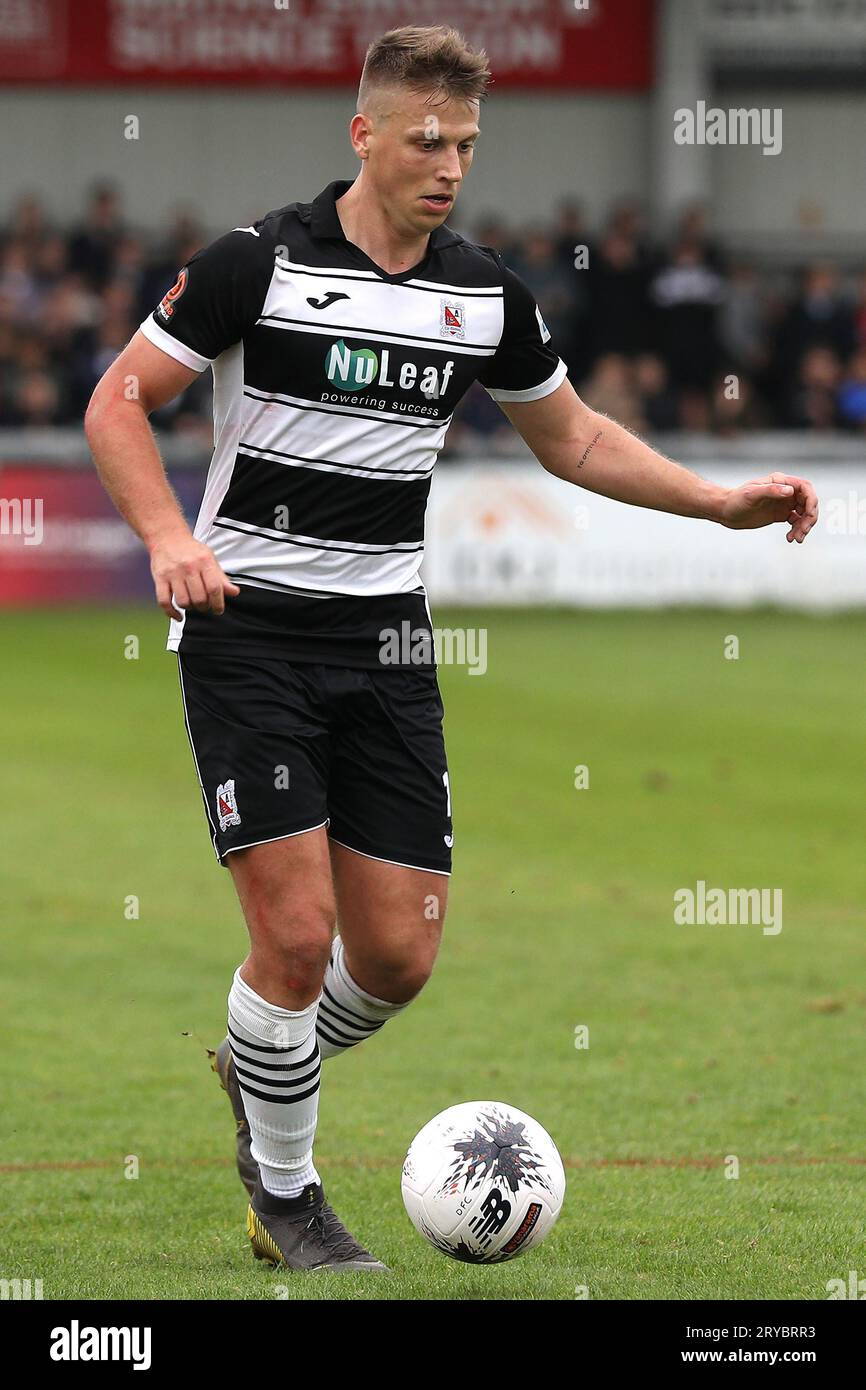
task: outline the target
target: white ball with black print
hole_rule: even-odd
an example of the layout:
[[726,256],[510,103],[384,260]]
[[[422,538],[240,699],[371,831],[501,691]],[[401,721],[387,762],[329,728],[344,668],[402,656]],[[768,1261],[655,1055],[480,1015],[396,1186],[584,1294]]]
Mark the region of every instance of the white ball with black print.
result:
[[411,1144],[402,1171],[402,1194],[407,1213],[418,1231],[436,1248],[453,1259],[474,1263],[498,1263],[514,1258],[539,1244],[551,1230],[560,1213],[566,1186],[562,1161],[552,1138],[540,1124],[522,1111],[499,1101],[474,1101],[455,1105],[440,1113],[421,1129]]

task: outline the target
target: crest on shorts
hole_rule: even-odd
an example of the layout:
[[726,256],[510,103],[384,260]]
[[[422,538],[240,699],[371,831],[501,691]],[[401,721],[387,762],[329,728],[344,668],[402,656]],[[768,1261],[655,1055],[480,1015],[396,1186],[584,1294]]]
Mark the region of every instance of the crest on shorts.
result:
[[445,337],[465,339],[465,303],[449,298],[443,298],[440,303],[440,336]]
[[241,825],[241,819],[237,806],[234,778],[217,787],[216,800],[220,831],[224,832],[228,827]]

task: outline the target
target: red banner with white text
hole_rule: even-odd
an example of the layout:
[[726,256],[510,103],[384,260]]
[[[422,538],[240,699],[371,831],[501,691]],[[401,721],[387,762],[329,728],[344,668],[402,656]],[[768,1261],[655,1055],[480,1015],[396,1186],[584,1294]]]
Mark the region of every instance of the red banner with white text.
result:
[[0,0],[0,83],[134,84],[191,84],[355,86],[368,43],[388,29],[402,25],[451,24],[488,53],[497,88],[565,88],[640,90],[651,85],[653,0],[431,0],[194,0]]

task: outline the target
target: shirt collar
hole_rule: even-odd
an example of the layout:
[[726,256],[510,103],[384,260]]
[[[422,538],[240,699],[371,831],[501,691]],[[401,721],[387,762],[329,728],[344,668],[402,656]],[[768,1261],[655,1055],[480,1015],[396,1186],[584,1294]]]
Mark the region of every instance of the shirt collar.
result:
[[[331,183],[316,197],[310,206],[309,222],[313,237],[347,241],[336,208],[336,201],[343,196],[352,185],[351,181],[339,180]],[[441,249],[446,246],[454,244],[460,239],[447,225],[443,225],[431,232],[429,239],[428,252]]]

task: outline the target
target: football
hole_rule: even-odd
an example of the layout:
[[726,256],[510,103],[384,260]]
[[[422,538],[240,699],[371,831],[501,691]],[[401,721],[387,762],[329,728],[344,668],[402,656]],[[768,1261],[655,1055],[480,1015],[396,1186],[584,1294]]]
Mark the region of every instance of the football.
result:
[[402,1194],[407,1213],[418,1231],[441,1252],[457,1260],[473,1263],[497,1263],[507,1261],[538,1245],[551,1230],[560,1213],[565,1191],[565,1172],[556,1146],[544,1128],[524,1112],[501,1102],[477,1101],[458,1104],[440,1113],[421,1129],[409,1148],[402,1170]]

